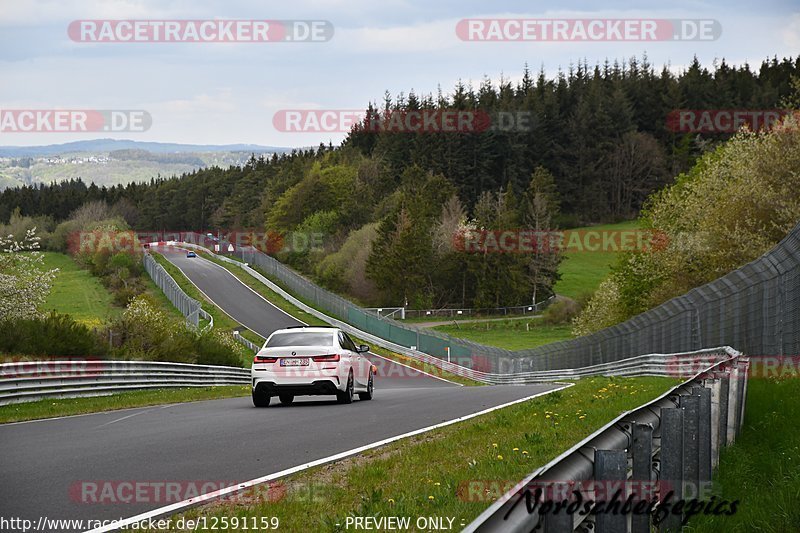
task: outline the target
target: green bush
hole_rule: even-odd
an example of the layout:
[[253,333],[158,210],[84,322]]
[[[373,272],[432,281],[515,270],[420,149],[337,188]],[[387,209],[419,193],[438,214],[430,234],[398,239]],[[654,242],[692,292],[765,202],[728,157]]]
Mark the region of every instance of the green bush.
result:
[[136,288],[130,287],[123,287],[114,291],[113,295],[113,299],[115,304],[121,306],[126,306],[142,291],[138,291]]
[[103,356],[107,354],[107,347],[98,334],[91,330],[86,326],[75,321],[71,316],[53,312],[46,316],[37,318],[10,320],[0,322],[0,352],[16,354],[60,356]]
[[119,342],[116,355],[123,358],[162,361],[233,366],[242,366],[252,355],[230,335],[217,330],[200,333],[190,327],[182,320],[172,318],[157,308],[147,296],[140,295],[132,299],[124,313],[111,326],[113,335]]
[[209,330],[197,335],[195,344],[197,355],[196,363],[201,364],[231,366],[240,367],[247,360],[252,359],[252,354],[242,345],[235,341],[231,335],[218,330]]
[[542,319],[546,325],[558,325],[569,324],[577,316],[581,309],[581,304],[575,300],[564,298],[556,301],[547,307],[543,313]]

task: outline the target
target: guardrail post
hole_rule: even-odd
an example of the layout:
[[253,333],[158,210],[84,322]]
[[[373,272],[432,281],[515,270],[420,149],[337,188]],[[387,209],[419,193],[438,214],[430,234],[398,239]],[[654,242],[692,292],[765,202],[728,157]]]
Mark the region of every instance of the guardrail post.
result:
[[710,419],[711,437],[710,441],[711,455],[711,470],[717,466],[719,460],[720,446],[720,403],[721,381],[718,377],[709,381],[711,394],[711,406]]
[[[683,442],[684,410],[680,408],[661,408],[661,420],[660,430],[661,438],[660,461],[660,500],[665,500],[668,493],[672,493],[672,502],[683,498],[682,482],[683,478]],[[679,531],[681,527],[681,516],[670,513],[659,524],[660,532]]]
[[727,444],[728,418],[730,391],[730,369],[726,367],[723,367],[720,374],[719,419],[719,435],[718,446],[720,449]]
[[684,411],[684,440],[683,444],[684,456],[684,463],[683,475],[684,486],[683,493],[685,499],[693,499],[698,497],[700,462],[700,396],[680,396],[680,404]]
[[[549,533],[572,532],[574,528],[574,516],[563,510],[557,513],[553,512],[545,513],[543,519],[545,532]],[[572,497],[571,491],[573,486],[569,483],[561,482],[548,483],[542,487],[544,491],[543,500],[557,500],[556,495],[564,495],[568,499]]]
[[[632,460],[632,477],[635,494],[644,495],[648,493],[652,480],[652,451],[653,429],[652,425],[635,423],[633,427]],[[650,533],[650,514],[631,514],[631,533]],[[634,499],[634,504],[639,501],[646,498],[638,497]]]
[[[700,484],[697,489],[705,487],[712,477],[711,460],[711,444],[712,440],[711,433],[711,390],[704,387],[694,387],[693,394],[699,397],[699,469],[698,476]],[[695,496],[702,499],[702,493],[699,493]]]
[[736,436],[741,432],[741,428],[744,420],[744,414],[746,399],[746,395],[747,381],[749,369],[749,362],[738,360],[736,361],[739,378],[738,395],[738,403],[736,431]]
[[735,361],[730,368],[729,393],[728,398],[727,427],[726,444],[730,445],[734,442],[738,424],[737,423],[740,406],[739,401],[740,375],[738,366]]
[[[619,481],[622,488],[622,494],[617,499],[620,509],[626,500],[625,482],[627,477],[627,455],[625,450],[595,450],[594,478],[604,490],[606,501],[608,505],[616,494],[608,494],[615,485],[613,482]],[[627,516],[617,510],[617,512],[609,512],[599,513],[596,517],[596,533],[627,533]]]

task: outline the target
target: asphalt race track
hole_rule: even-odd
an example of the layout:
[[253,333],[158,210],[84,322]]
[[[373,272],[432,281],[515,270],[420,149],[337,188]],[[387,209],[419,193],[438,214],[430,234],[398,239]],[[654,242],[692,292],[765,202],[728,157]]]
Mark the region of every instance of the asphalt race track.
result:
[[[368,444],[553,389],[558,385],[460,387],[371,355],[379,368],[373,401],[339,405],[333,397],[299,397],[292,406],[273,405],[264,409],[254,408],[249,397],[140,408],[57,419],[0,425],[0,516],[32,519],[35,525],[41,515],[54,519],[82,518],[101,519],[122,519],[175,502],[165,494],[156,497],[152,491],[130,504],[120,500],[131,496],[131,491],[121,489],[120,482],[157,484],[180,482],[182,487],[210,482],[227,485],[263,476]],[[224,269],[202,258],[186,258],[184,251],[163,251],[203,292],[239,322],[262,335],[297,322],[261,298]],[[115,491],[103,496],[102,489]]]

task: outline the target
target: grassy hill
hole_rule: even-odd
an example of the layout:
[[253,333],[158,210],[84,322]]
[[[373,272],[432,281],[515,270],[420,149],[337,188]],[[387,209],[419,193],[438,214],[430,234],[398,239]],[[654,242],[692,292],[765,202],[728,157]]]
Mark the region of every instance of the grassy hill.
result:
[[44,252],[44,261],[46,269],[59,268],[51,292],[44,306],[44,310],[53,310],[71,315],[78,321],[94,324],[98,324],[119,314],[122,309],[114,305],[111,293],[105,288],[101,282],[88,271],[80,268],[76,262],[68,255],[54,252]]
[[[525,349],[572,338],[571,325],[543,325],[536,319],[528,320],[512,320],[476,322],[467,324],[438,326],[434,329],[455,337],[471,340],[482,344],[514,350]],[[553,287],[557,294],[575,299],[593,293],[604,278],[608,275],[620,252],[614,251],[587,251],[567,252],[560,266],[561,280]],[[618,223],[576,228],[570,231],[619,231],[638,229],[638,221],[627,221]]]
[[[593,293],[597,288],[602,280],[607,276],[619,253],[614,251],[582,251],[567,253],[559,268],[561,278],[554,288],[557,294],[576,299],[583,295]],[[630,230],[638,228],[638,221],[626,221],[618,223],[577,228],[571,231],[615,231]]]

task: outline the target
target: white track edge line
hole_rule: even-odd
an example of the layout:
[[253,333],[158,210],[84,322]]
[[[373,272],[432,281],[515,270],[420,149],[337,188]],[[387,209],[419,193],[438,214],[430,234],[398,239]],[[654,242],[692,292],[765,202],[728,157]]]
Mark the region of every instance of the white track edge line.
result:
[[117,530],[142,521],[173,513],[187,507],[194,506],[257,485],[283,477],[310,468],[338,460],[406,438],[444,427],[504,408],[571,387],[575,384],[568,385],[542,392],[460,417],[375,442],[274,473],[205,494],[130,517],[105,526],[86,531],[85,533],[103,533]]

